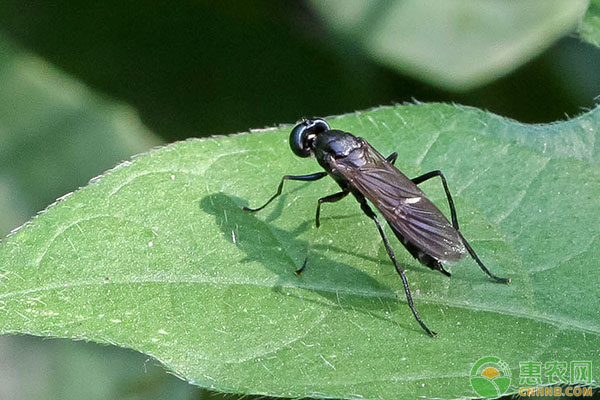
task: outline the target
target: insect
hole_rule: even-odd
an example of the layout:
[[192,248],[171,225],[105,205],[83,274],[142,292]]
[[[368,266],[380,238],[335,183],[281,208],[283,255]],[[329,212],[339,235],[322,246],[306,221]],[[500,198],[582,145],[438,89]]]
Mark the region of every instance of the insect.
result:
[[[451,273],[444,268],[444,264],[457,262],[468,252],[484,272],[495,281],[510,284],[510,278],[502,278],[495,275],[485,266],[460,231],[454,204],[444,174],[438,170],[410,179],[394,166],[397,156],[395,152],[385,158],[364,139],[340,130],[331,129],[324,119],[303,120],[291,130],[289,144],[295,155],[304,158],[314,155],[319,164],[326,171],[305,175],[284,175],[276,192],[262,207],[254,208],[243,207],[245,211],[253,212],[260,211],[281,194],[285,180],[315,181],[329,175],[340,185],[341,191],[318,199],[316,211],[316,227],[320,227],[320,212],[322,204],[336,202],[351,194],[355,197],[364,213],[375,222],[388,254],[402,280],[408,304],[416,320],[429,335],[438,336],[423,323],[414,305],[408,282],[403,269],[397,260],[378,217],[366,200],[372,203],[388,223],[395,235],[413,257],[426,266],[450,277]],[[449,205],[452,222],[431,202],[417,185],[436,176],[440,177]],[[302,267],[295,272],[299,275],[306,267],[306,258]]]

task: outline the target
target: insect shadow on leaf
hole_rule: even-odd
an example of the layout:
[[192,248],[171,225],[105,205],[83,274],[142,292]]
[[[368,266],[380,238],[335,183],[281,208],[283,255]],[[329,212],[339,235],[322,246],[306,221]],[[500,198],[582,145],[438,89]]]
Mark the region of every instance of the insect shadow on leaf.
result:
[[[383,285],[368,274],[350,265],[329,258],[317,248],[311,262],[317,272],[300,281],[292,272],[298,268],[295,259],[302,259],[307,247],[307,242],[297,237],[309,229],[309,225],[304,220],[294,229],[289,231],[281,229],[252,217],[242,210],[239,204],[244,204],[243,200],[220,193],[216,193],[202,198],[200,202],[201,209],[215,217],[215,222],[226,239],[245,253],[246,257],[242,261],[240,268],[244,268],[244,263],[255,261],[260,263],[278,276],[278,281],[272,285],[273,291],[289,296],[301,296],[306,300],[334,309],[349,309],[401,326],[405,329],[411,327],[389,319],[390,313],[399,307],[395,289]],[[316,293],[327,301],[319,300],[313,296],[291,293],[289,289],[302,289]],[[235,245],[232,239],[232,230],[236,238]],[[339,249],[346,253],[353,253],[345,249]],[[368,259],[374,263],[379,260]],[[362,255],[352,254],[358,258]],[[331,245],[325,248],[332,250]]]

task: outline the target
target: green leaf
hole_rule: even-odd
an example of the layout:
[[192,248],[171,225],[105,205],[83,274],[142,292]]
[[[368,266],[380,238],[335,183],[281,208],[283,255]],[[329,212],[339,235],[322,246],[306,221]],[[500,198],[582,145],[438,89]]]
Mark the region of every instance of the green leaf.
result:
[[487,83],[510,72],[547,48],[559,38],[575,28],[589,4],[589,0],[544,0],[514,1],[494,0],[482,1],[460,0],[406,0],[365,2],[357,0],[311,0],[311,4],[327,25],[352,47],[358,47],[376,60],[396,70],[450,90],[467,90]]
[[582,39],[600,48],[600,0],[591,0],[589,7],[583,19],[578,28],[578,32]]
[[[404,291],[373,224],[351,198],[322,207],[322,228],[313,229],[316,199],[337,190],[331,179],[311,183],[287,182],[282,197],[259,214],[242,212],[242,205],[259,205],[273,194],[282,175],[318,172],[315,160],[295,158],[286,144],[289,126],[233,136],[176,143],[135,158],[53,206],[0,244],[0,332],[91,340],[131,348],[157,358],[178,376],[202,386],[235,393],[256,393],[290,397],[449,398],[475,395],[468,380],[471,367],[481,357],[494,355],[507,362],[513,373],[511,392],[517,391],[519,361],[589,360],[599,364],[600,330],[598,319],[600,277],[597,271],[600,214],[597,199],[600,193],[599,150],[595,147],[600,123],[600,108],[572,120],[550,125],[525,125],[471,108],[434,104],[381,108],[334,118],[331,125],[363,136],[385,154],[399,151],[397,166],[411,177],[435,169],[443,170],[453,192],[463,232],[492,272],[513,278],[511,286],[494,283],[468,258],[452,267],[452,279],[419,265],[396,241],[393,245],[411,284],[417,309],[427,324],[441,335],[430,339],[416,323],[405,301]],[[448,210],[440,183],[432,180],[421,186],[444,211]],[[293,275],[309,252],[309,266],[301,277]]]
[[3,383],[0,387],[0,398],[5,399],[88,400],[111,399],[144,400],[201,400],[198,388],[184,383],[166,373],[160,364],[139,353],[115,347],[67,340],[50,340],[27,336],[2,336],[0,340],[0,355],[5,372],[3,376]]
[[5,233],[24,222],[32,215],[60,195],[86,184],[89,179],[133,154],[144,151],[161,142],[144,128],[132,108],[100,98],[78,81],[66,76],[44,61],[14,45],[0,34],[0,133],[2,140],[0,150],[0,232]]
[[[158,139],[144,128],[131,108],[100,97],[72,78],[65,75],[36,56],[11,43],[0,33],[0,158],[0,237],[29,219],[35,212],[66,192],[86,184],[89,179],[133,154],[146,150],[159,143]],[[143,354],[114,347],[62,340],[43,340],[37,337],[23,336],[2,336],[0,340],[0,359],[4,368],[0,394],[0,399],[107,399],[111,398],[146,399],[183,399],[198,398],[199,390],[165,373],[164,368]],[[86,385],[74,385],[73,382],[86,382]]]

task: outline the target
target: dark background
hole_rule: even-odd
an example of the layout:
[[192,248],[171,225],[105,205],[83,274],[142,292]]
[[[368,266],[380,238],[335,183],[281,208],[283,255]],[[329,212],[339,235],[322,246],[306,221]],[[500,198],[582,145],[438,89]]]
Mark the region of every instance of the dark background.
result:
[[84,1],[63,0],[54,2],[5,0],[0,8],[0,27],[17,41],[99,92],[134,106],[148,126],[167,141],[188,137],[237,132],[286,122],[291,123],[304,116],[326,116],[388,104],[413,100],[453,102],[479,107],[525,122],[549,122],[575,115],[594,105],[594,97],[600,93],[600,82],[596,73],[600,60],[600,51],[574,37],[562,39],[548,50],[514,72],[484,87],[462,93],[447,92],[406,77],[379,65],[331,34],[311,11],[299,1],[159,1],[149,3],[111,0],[90,4]]

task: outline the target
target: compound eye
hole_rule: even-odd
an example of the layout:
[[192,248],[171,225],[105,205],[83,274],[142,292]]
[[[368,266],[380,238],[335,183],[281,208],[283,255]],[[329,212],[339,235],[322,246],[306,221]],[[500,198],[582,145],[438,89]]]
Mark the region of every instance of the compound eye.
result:
[[290,146],[295,155],[304,158],[309,157],[311,152],[311,142],[318,133],[329,130],[330,128],[326,121],[319,119],[313,120],[305,120],[294,127],[290,134]]

